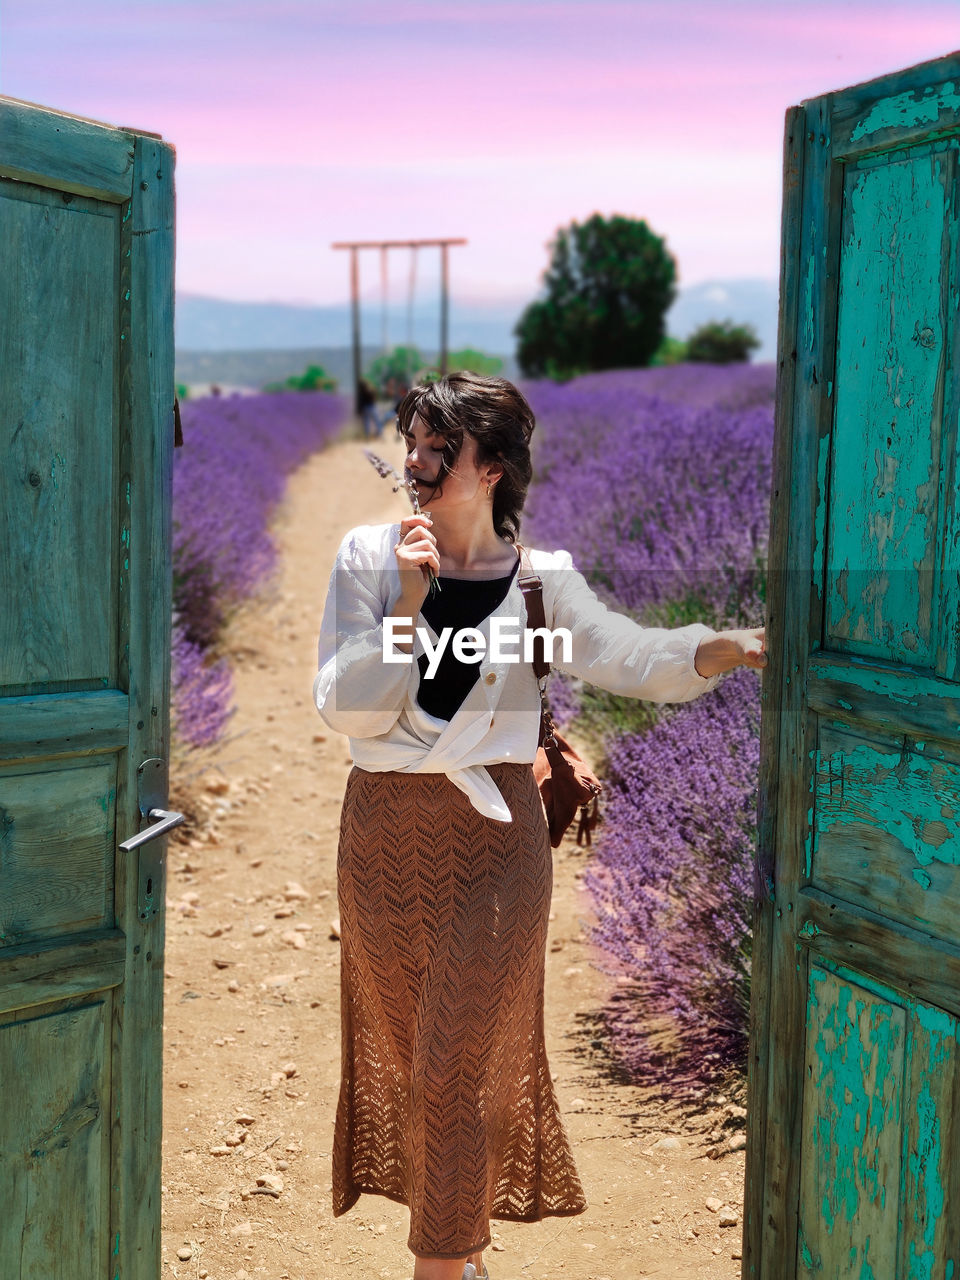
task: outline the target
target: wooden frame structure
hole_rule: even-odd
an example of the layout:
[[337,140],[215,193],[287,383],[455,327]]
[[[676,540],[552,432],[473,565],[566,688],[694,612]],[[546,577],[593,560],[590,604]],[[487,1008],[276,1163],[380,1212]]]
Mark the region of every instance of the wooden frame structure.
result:
[[453,245],[464,245],[468,240],[461,238],[343,242],[334,242],[331,247],[335,250],[350,250],[350,270],[354,393],[359,413],[359,385],[362,367],[362,357],[359,288],[359,266],[358,251],[366,249],[380,249],[382,272],[385,278],[388,250],[395,248],[405,248],[415,250],[426,247],[439,247],[441,252],[440,329],[440,373],[447,373],[448,343],[449,247]]

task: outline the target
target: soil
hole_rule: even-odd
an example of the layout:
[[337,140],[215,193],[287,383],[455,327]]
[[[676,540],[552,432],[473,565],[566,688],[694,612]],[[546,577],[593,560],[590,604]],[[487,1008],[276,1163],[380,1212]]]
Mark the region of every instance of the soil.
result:
[[[363,458],[363,442],[350,437],[312,458],[293,476],[273,529],[282,556],[274,584],[234,621],[228,639],[238,705],[227,742],[208,758],[175,762],[175,794],[192,819],[171,844],[168,857],[163,1156],[163,1275],[200,1280],[333,1280],[342,1276],[410,1280],[406,1208],[369,1195],[336,1221],[330,1209],[330,1156],[339,1067],[339,955],[335,871],[339,808],[350,763],[345,739],[325,728],[311,700],[319,624],[330,567],[342,534],[353,525],[398,520],[408,506]],[[579,885],[588,855],[569,835],[555,854],[555,887],[546,983],[548,1054],[589,1206],[583,1215],[528,1224],[493,1222],[493,1246],[484,1255],[492,1280],[609,1280],[649,1276],[683,1280],[736,1280],[740,1275],[743,1113],[722,1099],[692,1115],[648,1087],[623,1083],[611,1067],[598,1015],[612,987],[586,937],[591,907]],[[393,441],[382,441],[377,449],[398,466],[403,450]]]

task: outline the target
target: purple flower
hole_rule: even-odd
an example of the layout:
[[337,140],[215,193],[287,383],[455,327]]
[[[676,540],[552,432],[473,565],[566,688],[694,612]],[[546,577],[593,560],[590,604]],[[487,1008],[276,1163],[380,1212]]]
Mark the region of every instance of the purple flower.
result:
[[230,713],[230,672],[225,662],[213,656],[225,622],[240,602],[252,594],[274,567],[276,554],[269,530],[270,519],[285,490],[288,475],[312,453],[324,447],[340,429],[349,407],[343,398],[325,393],[289,393],[281,394],[205,398],[182,405],[184,448],[175,452],[173,484],[173,587],[175,622],[173,645],[173,717],[181,742],[192,746],[208,745],[220,735]]

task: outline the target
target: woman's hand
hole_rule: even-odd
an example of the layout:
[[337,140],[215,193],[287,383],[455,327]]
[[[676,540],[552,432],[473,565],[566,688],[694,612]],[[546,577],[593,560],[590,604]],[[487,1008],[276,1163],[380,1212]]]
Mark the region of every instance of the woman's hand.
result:
[[701,641],[695,654],[695,668],[701,676],[707,677],[730,670],[742,665],[762,670],[767,666],[767,656],[765,652],[765,627],[722,631]]
[[394,612],[397,616],[410,616],[415,620],[429,589],[429,569],[439,574],[440,565],[435,536],[430,528],[432,521],[424,514],[414,514],[400,521],[399,539],[394,548],[400,577],[401,595]]

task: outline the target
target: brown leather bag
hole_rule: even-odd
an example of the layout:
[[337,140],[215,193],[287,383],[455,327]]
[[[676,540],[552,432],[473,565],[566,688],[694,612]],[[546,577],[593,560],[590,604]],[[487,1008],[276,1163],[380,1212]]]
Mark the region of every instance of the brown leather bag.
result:
[[[591,832],[600,820],[598,800],[603,785],[579,754],[560,734],[553,720],[546,695],[546,683],[551,667],[546,660],[544,638],[535,635],[533,647],[533,668],[539,684],[541,704],[540,743],[534,765],[534,773],[544,805],[552,847],[556,848],[579,810],[580,818],[577,835],[577,845],[591,845]],[[546,628],[542,594],[542,581],[534,571],[525,548],[517,544],[522,566],[517,582],[524,594],[528,627]]]

